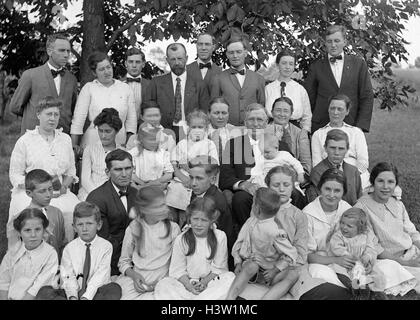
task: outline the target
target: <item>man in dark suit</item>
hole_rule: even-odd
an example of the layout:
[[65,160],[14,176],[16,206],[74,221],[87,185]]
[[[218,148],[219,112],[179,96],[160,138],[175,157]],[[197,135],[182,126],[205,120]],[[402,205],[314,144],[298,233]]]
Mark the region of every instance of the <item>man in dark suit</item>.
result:
[[155,101],[160,106],[162,115],[161,124],[165,127],[173,130],[176,135],[177,142],[184,137],[187,116],[193,109],[198,108],[206,112],[208,111],[209,97],[208,91],[203,81],[196,78],[193,73],[186,71],[187,56],[185,46],[179,43],[173,43],[168,46],[166,51],[167,59],[171,72],[162,76],[158,76],[152,79],[147,94],[147,99]]
[[312,132],[324,126],[329,122],[328,109],[328,102],[330,97],[339,93],[347,95],[352,100],[352,106],[350,112],[344,120],[348,124],[359,127],[365,132],[369,132],[373,106],[373,93],[371,80],[366,63],[363,59],[354,55],[344,55],[343,50],[346,44],[346,30],[343,26],[337,25],[333,25],[327,28],[325,39],[326,43],[327,56],[316,61],[310,66],[309,72],[304,85],[308,93],[310,99],[312,112]]
[[238,126],[243,125],[245,117],[245,109],[252,103],[257,103],[265,105],[265,81],[263,77],[257,73],[245,68],[245,59],[247,55],[248,41],[243,37],[234,36],[227,42],[226,53],[231,68],[226,70],[219,74],[213,77],[210,88],[210,94],[211,98],[222,96],[227,100],[230,106],[229,115],[229,123]]
[[[263,134],[268,122],[268,115],[265,106],[255,103],[248,106],[245,115],[245,120],[246,132],[242,135],[229,140],[226,145],[223,154],[219,182],[220,189],[229,194],[233,191],[232,202],[232,211],[235,222],[241,227],[249,217],[251,209],[254,194],[260,186],[248,181],[251,169],[255,166],[254,155],[260,152],[258,147],[258,143]],[[297,202],[302,200],[299,197],[299,192],[294,191],[292,195],[292,203],[296,205]],[[279,141],[279,150],[290,151],[286,143]]]
[[51,96],[59,99],[63,102],[63,106],[60,111],[60,118],[58,128],[62,127],[64,132],[69,134],[73,111],[77,98],[77,81],[74,75],[64,68],[68,61],[70,54],[70,43],[64,35],[60,34],[48,35],[46,46],[47,52],[49,59],[44,65],[34,68],[25,71],[19,81],[18,86],[10,102],[10,110],[15,114],[23,117],[21,125],[21,134],[25,133],[27,129],[34,129],[39,123],[35,110],[40,100],[47,96]]
[[197,60],[187,65],[187,71],[193,73],[196,78],[204,81],[207,88],[210,93],[210,87],[212,78],[217,74],[221,73],[222,69],[213,62],[211,58],[214,51],[216,47],[215,42],[214,36],[208,33],[202,33],[198,35],[196,44],[197,52]]
[[146,61],[144,53],[138,48],[131,48],[127,50],[125,55],[126,59],[125,61],[125,65],[127,72],[126,76],[121,80],[128,84],[133,91],[135,99],[135,104],[137,116],[137,119],[140,119],[141,111],[140,113],[140,108],[142,101],[145,101],[145,95],[147,91],[150,84],[150,80],[141,77],[141,73]]
[[325,142],[325,148],[327,155],[327,157],[313,168],[311,172],[310,178],[312,185],[307,191],[308,200],[312,201],[320,194],[320,190],[318,188],[318,184],[323,173],[330,168],[334,168],[343,171],[346,180],[345,193],[342,198],[344,200],[353,206],[362,195],[362,191],[360,173],[356,167],[343,161],[349,147],[349,139],[347,134],[343,131],[339,129],[333,129],[328,132]]
[[100,208],[103,226],[97,234],[112,243],[113,251],[111,262],[111,275],[119,275],[118,263],[121,253],[122,244],[126,229],[130,223],[129,212],[134,205],[135,198],[137,190],[130,186],[133,169],[132,158],[131,154],[121,149],[117,149],[110,152],[105,158],[106,166],[106,170],[109,180],[88,194],[86,201],[96,204]]

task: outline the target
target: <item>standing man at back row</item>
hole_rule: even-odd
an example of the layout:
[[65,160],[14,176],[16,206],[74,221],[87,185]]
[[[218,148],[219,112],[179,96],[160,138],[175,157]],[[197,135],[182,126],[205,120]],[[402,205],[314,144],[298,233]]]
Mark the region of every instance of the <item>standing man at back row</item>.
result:
[[40,124],[35,111],[39,101],[47,96],[51,96],[59,99],[63,102],[63,106],[60,111],[60,116],[58,128],[63,128],[63,132],[69,134],[73,111],[77,98],[77,81],[74,75],[64,68],[70,56],[70,43],[66,36],[62,34],[52,34],[47,37],[46,48],[49,59],[44,65],[34,68],[26,70],[22,75],[17,88],[10,102],[10,110],[15,114],[23,117],[21,125],[21,134],[25,133],[27,129],[31,130]]
[[142,70],[145,65],[145,55],[140,49],[132,47],[127,50],[125,56],[125,65],[127,72],[125,78],[121,80],[128,84],[133,91],[135,100],[135,106],[137,117],[137,119],[140,119],[140,108],[141,104],[145,99],[145,93],[147,92],[150,80],[142,78],[141,75]]
[[247,40],[244,36],[234,36],[228,41],[226,49],[226,54],[231,67],[214,77],[211,83],[211,98],[222,96],[227,100],[230,106],[229,115],[229,123],[238,126],[244,125],[245,115],[245,111],[248,105],[255,103],[265,105],[265,81],[263,77],[256,72],[246,69],[245,64],[245,59],[248,53],[248,48],[249,44]]
[[352,106],[349,113],[344,120],[347,124],[361,128],[365,132],[369,132],[373,107],[373,93],[371,80],[366,63],[363,59],[354,55],[344,55],[343,50],[347,43],[346,38],[346,28],[340,25],[331,25],[326,29],[325,42],[326,48],[328,55],[314,62],[310,67],[309,72],[304,84],[309,96],[312,112],[312,132],[328,124],[329,120],[328,105],[329,98],[337,94],[345,94],[352,100]]
[[210,93],[210,87],[212,79],[215,75],[221,73],[222,71],[221,67],[217,66],[212,60],[212,55],[216,47],[215,42],[214,36],[208,33],[202,33],[198,35],[196,44],[197,52],[197,60],[187,65],[187,71],[190,72],[199,79],[203,80]]
[[197,79],[191,72],[186,70],[186,63],[188,59],[185,47],[182,43],[171,43],[166,50],[166,59],[170,67],[171,72],[160,76],[154,77],[151,81],[149,88],[146,95],[148,100],[156,102],[160,107],[162,116],[161,121],[161,125],[166,128],[173,130],[175,133],[177,142],[185,137],[187,127],[186,122],[187,116],[193,109],[198,108],[207,113],[209,101],[209,94],[204,82],[197,81]]

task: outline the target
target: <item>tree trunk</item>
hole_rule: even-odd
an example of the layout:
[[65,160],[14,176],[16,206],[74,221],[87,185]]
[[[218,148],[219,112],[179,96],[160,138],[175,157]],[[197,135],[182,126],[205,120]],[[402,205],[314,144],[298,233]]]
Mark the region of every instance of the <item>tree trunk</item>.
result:
[[83,31],[82,54],[82,58],[80,67],[81,81],[81,86],[90,81],[93,80],[93,75],[88,65],[88,58],[91,53],[96,50],[106,52],[106,49],[104,33],[105,29],[104,22],[104,0],[83,0]]

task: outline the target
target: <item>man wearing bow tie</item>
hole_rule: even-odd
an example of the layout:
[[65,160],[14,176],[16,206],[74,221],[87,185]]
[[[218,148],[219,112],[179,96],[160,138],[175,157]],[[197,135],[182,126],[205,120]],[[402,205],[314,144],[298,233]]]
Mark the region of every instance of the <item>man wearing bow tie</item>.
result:
[[22,75],[17,88],[10,102],[10,108],[13,113],[23,117],[21,125],[21,134],[25,133],[27,129],[34,129],[39,123],[35,110],[40,100],[47,96],[51,96],[59,99],[63,102],[63,106],[60,111],[60,118],[58,128],[62,127],[64,132],[69,134],[72,115],[77,98],[77,81],[74,75],[64,68],[67,63],[70,56],[71,47],[67,37],[61,34],[52,34],[47,37],[46,49],[49,57],[48,61],[43,65],[38,67],[26,70]]
[[135,99],[135,104],[137,116],[137,119],[140,119],[140,108],[141,104],[145,99],[145,93],[150,83],[150,80],[141,77],[142,70],[145,65],[145,55],[140,49],[136,48],[131,48],[127,50],[125,55],[126,59],[125,61],[125,65],[127,72],[125,79],[122,79],[122,81],[127,83],[133,91]]
[[108,154],[105,159],[106,166],[106,170],[109,180],[88,194],[86,201],[96,204],[101,211],[102,227],[97,234],[111,242],[113,248],[113,252],[111,260],[111,275],[119,275],[118,263],[121,253],[122,244],[125,232],[130,222],[129,213],[134,204],[137,190],[130,186],[133,169],[132,155],[126,151],[119,149],[115,149]]
[[245,116],[245,110],[247,106],[253,103],[265,104],[265,81],[263,77],[257,73],[245,68],[245,59],[248,53],[248,48],[249,44],[247,39],[243,36],[234,36],[227,42],[226,53],[231,68],[230,68],[215,76],[212,80],[210,90],[211,99],[222,95],[228,101],[230,106],[229,115],[229,123],[239,126],[244,124]]
[[370,77],[366,63],[363,59],[357,56],[344,54],[343,50],[346,44],[346,31],[345,27],[338,25],[333,25],[328,27],[326,31],[325,42],[326,48],[328,55],[314,62],[311,66],[304,85],[308,93],[310,99],[312,112],[312,132],[324,126],[329,122],[328,107],[328,101],[331,96],[338,94],[345,94],[352,100],[352,107],[348,115],[344,120],[347,124],[359,127],[365,132],[369,132],[373,106],[373,92]]
[[197,60],[187,65],[187,71],[191,72],[196,78],[204,81],[207,88],[210,92],[210,86],[212,78],[217,74],[221,73],[222,69],[213,62],[211,58],[214,51],[216,47],[215,42],[214,36],[208,33],[201,33],[197,38],[196,46],[197,50]]

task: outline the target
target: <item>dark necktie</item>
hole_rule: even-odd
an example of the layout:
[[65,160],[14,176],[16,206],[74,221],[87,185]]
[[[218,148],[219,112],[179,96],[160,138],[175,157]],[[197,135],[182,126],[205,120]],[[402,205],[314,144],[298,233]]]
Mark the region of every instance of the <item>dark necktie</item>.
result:
[[193,192],[192,192],[190,200],[190,203],[195,199],[197,198],[197,195]]
[[59,70],[55,70],[51,69],[51,73],[54,79],[55,78],[59,75],[62,77],[64,76],[65,72],[65,71],[63,68]]
[[290,133],[288,128],[283,128],[283,135],[281,140],[284,142],[289,146],[290,150],[292,150],[292,141]]
[[79,299],[85,292],[87,287],[87,283],[90,271],[91,263],[91,258],[90,249],[91,243],[86,243],[85,259],[83,269],[83,276],[82,287],[80,291],[79,292]]
[[133,78],[127,77],[126,82],[129,83],[134,82],[141,83],[141,79],[140,77],[136,78]]
[[245,68],[241,70],[233,69],[232,67],[231,72],[231,74],[236,74],[245,75]]
[[199,63],[199,69],[201,69],[206,68],[211,69],[212,65],[209,61],[208,63]]
[[127,198],[128,194],[128,190],[126,191],[121,191],[120,189],[119,194],[119,196],[120,198],[126,196]]
[[182,119],[182,105],[181,86],[181,80],[178,76],[176,79],[176,81],[177,81],[175,93],[175,107],[174,122],[177,123]]
[[342,55],[337,55],[339,56],[333,56],[329,58],[329,59],[331,63],[335,63],[337,59],[338,60],[342,60],[343,59]]
[[282,81],[280,84],[281,90],[280,89],[281,97],[283,97],[285,96],[285,91],[286,83]]

